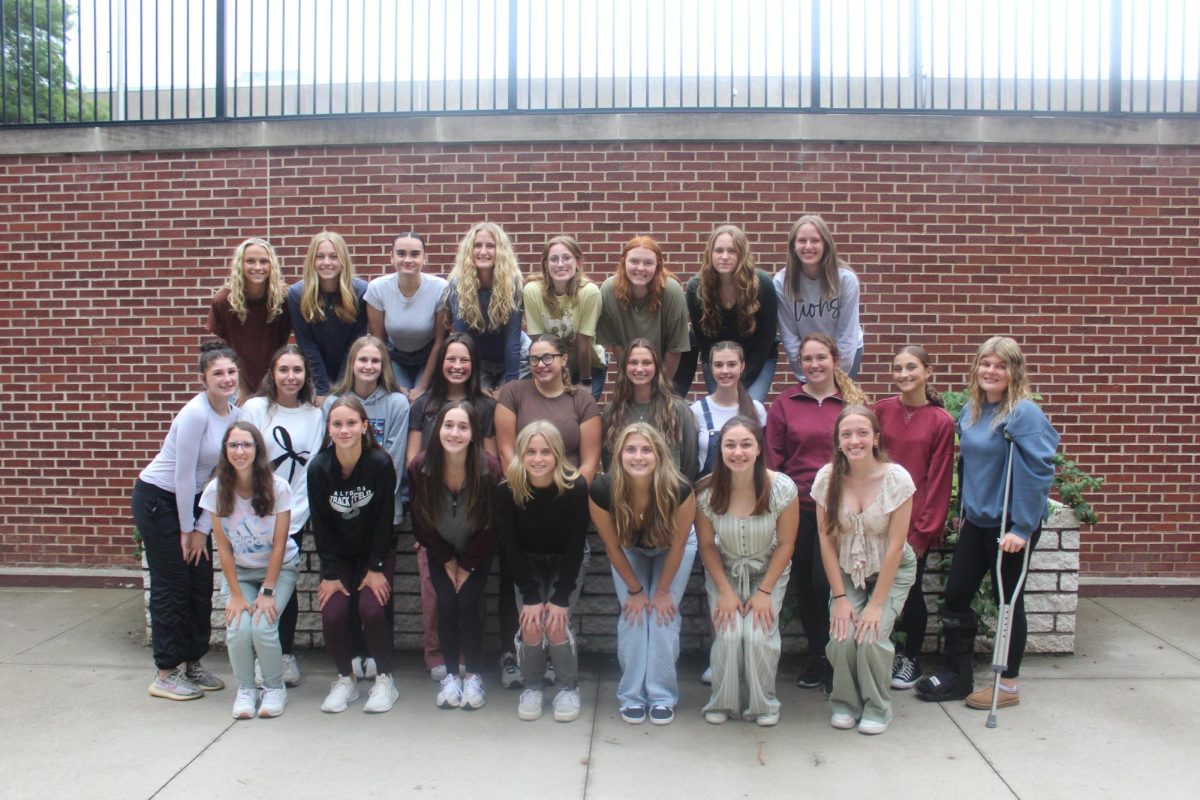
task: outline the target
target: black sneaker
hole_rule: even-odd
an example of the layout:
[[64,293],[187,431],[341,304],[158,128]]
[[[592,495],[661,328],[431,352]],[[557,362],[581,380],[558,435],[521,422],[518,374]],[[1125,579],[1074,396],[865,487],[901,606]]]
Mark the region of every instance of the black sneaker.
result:
[[655,705],[650,710],[649,715],[651,723],[655,725],[666,725],[671,723],[674,718],[674,713],[672,708],[662,705]]
[[901,690],[911,689],[921,677],[921,671],[917,660],[901,655],[897,655],[894,662],[890,684],[891,688]]
[[816,688],[822,685],[826,667],[828,663],[824,657],[813,657],[808,660],[802,669],[797,680],[797,686],[801,688]]
[[635,705],[625,706],[620,709],[620,716],[626,723],[633,724],[640,724],[644,722],[646,717],[646,709],[644,705],[636,704]]

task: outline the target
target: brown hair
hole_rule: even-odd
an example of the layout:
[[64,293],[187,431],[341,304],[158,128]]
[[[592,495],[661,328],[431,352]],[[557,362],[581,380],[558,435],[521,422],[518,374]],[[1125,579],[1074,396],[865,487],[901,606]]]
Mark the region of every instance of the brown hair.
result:
[[222,518],[232,514],[235,506],[236,470],[228,460],[226,447],[233,430],[240,430],[250,434],[256,447],[251,472],[251,483],[252,489],[251,506],[258,517],[266,517],[275,511],[274,474],[268,457],[266,445],[258,428],[251,423],[239,420],[234,422],[226,431],[223,437],[216,474],[218,484],[217,499],[217,515]]
[[[756,440],[759,450],[753,469],[753,481],[755,500],[752,516],[762,515],[769,509],[771,490],[771,486],[767,479],[765,460],[765,444],[762,430],[755,417],[748,417],[739,413],[727,421],[720,430],[719,439],[722,443],[728,431],[736,427],[746,428]],[[705,488],[711,488],[709,504],[714,514],[725,514],[728,510],[732,492],[732,476],[722,457],[718,457],[712,471],[697,486],[697,492]]]
[[699,289],[697,295],[701,312],[700,328],[707,336],[714,337],[720,334],[721,326],[721,306],[719,299],[720,278],[713,264],[713,251],[720,236],[730,235],[738,255],[738,261],[733,274],[735,288],[738,336],[750,337],[756,330],[756,316],[761,306],[759,294],[760,286],[748,240],[744,232],[738,226],[727,224],[716,227],[711,235],[706,246],[699,271]]
[[[849,462],[839,446],[840,427],[845,418],[852,415],[859,415],[868,419],[876,437],[880,436],[880,425],[877,417],[870,408],[862,404],[852,404],[844,407],[839,414],[835,423],[833,435],[833,452],[830,479],[825,505],[826,535],[835,536],[841,532],[840,509],[842,504],[843,480],[849,469]],[[890,461],[880,444],[874,444],[872,452],[878,461],[885,463]]]

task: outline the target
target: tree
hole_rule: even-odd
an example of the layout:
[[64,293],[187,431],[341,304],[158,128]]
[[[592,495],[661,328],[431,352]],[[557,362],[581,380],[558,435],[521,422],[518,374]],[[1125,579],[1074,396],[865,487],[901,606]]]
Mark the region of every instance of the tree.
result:
[[2,94],[0,113],[3,123],[31,124],[86,121],[108,118],[105,109],[98,109],[80,88],[77,76],[72,74],[66,58],[66,39],[76,22],[75,5],[59,0],[0,0],[0,34],[0,90]]

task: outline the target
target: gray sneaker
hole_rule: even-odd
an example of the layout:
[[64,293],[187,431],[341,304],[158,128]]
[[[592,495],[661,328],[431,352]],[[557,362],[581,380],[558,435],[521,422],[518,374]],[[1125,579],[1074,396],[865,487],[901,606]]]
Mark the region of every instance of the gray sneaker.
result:
[[183,667],[179,665],[166,678],[156,675],[155,680],[149,685],[149,695],[179,701],[194,700],[203,696],[203,691],[193,682],[189,679]]
[[225,684],[222,679],[204,667],[199,659],[188,663],[186,674],[187,678],[194,684],[204,691],[217,691],[225,688]]
[[283,673],[282,675],[285,686],[290,687],[295,687],[300,684],[301,678],[297,660],[295,656],[290,654],[284,654],[282,658],[283,664]]
[[570,722],[578,718],[580,714],[580,696],[577,689],[564,689],[559,691],[553,702],[554,712],[554,718],[556,722]]
[[526,689],[522,691],[519,701],[518,712],[519,719],[525,721],[533,721],[538,719],[542,716],[543,710],[543,694],[541,690],[530,689]]

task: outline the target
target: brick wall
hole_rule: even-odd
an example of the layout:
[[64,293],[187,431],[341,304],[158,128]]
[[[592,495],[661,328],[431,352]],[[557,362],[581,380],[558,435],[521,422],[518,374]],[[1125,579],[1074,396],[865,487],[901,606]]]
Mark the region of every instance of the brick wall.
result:
[[867,345],[862,377],[869,393],[887,394],[891,353],[907,340],[924,343],[936,359],[939,386],[960,386],[974,348],[986,335],[1009,331],[1025,345],[1036,386],[1070,456],[1107,483],[1093,499],[1103,521],[1081,533],[1081,571],[1090,576],[1200,576],[1200,501],[1196,499],[1200,429],[1189,412],[1200,385],[1200,147],[1094,145],[627,142],[365,146],[52,155],[0,156],[5,260],[0,270],[0,368],[4,402],[0,464],[0,565],[132,566],[128,493],[137,471],[152,457],[177,409],[198,387],[193,368],[206,302],[222,281],[229,252],[245,235],[266,234],[280,249],[289,281],[295,281],[309,236],[325,226],[345,234],[360,274],[372,278],[387,269],[388,233],[414,227],[428,232],[431,269],[448,270],[457,238],[483,217],[505,225],[527,270],[547,236],[567,231],[580,237],[593,276],[610,273],[623,240],[644,231],[662,240],[671,266],[684,276],[694,272],[708,233],[716,223],[735,221],[747,230],[761,266],[771,271],[784,263],[786,232],[801,212],[820,212],[831,222],[840,252],[861,275]]

